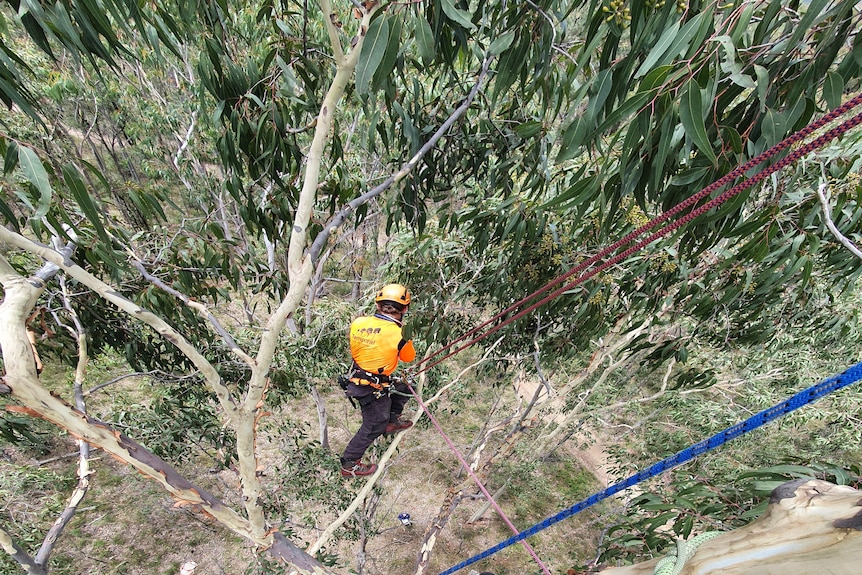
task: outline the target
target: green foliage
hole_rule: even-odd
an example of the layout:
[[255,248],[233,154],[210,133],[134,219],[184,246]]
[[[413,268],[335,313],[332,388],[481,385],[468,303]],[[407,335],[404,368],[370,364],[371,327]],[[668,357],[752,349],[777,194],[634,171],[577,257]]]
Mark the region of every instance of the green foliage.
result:
[[233,433],[222,424],[218,417],[214,399],[198,379],[160,381],[156,379],[152,389],[153,399],[149,404],[134,404],[124,409],[118,409],[110,414],[110,423],[125,434],[133,437],[156,455],[168,461],[179,463],[196,457],[202,452],[210,457],[216,469],[227,468],[236,458],[236,441]]
[[465,244],[469,241],[465,236],[455,233],[449,235],[429,233],[417,237],[406,232],[394,235],[387,244],[388,259],[378,268],[381,277],[402,278],[404,283],[409,286],[413,297],[409,312],[405,319],[405,330],[413,335],[419,350],[433,343],[443,343],[467,331],[475,325],[475,308],[474,303],[476,286],[467,279],[480,272],[470,260]]
[[670,478],[651,484],[651,490],[635,497],[628,503],[624,517],[607,530],[598,561],[610,563],[628,563],[643,560],[647,555],[658,556],[679,537],[684,538],[706,531],[724,531],[741,527],[762,514],[768,503],[769,494],[780,485],[795,478],[816,478],[842,485],[859,486],[862,482],[859,465],[846,466],[815,462],[808,464],[788,464],[759,469],[739,475],[736,481],[729,484],[719,484],[712,478],[686,476]]
[[20,445],[30,449],[44,449],[45,432],[35,428],[31,419],[19,416],[3,411],[0,415],[0,437],[6,442],[12,445]]
[[321,519],[316,515],[321,507],[335,514],[343,511],[352,500],[355,494],[340,481],[340,459],[330,451],[322,448],[319,442],[310,439],[307,427],[284,419],[276,425],[275,433],[283,456],[277,465],[273,466],[270,485],[264,500],[264,506],[273,517],[279,517],[289,529],[291,525],[317,525]]
[[[450,3],[385,7],[373,20],[359,62],[356,117],[363,148],[385,166],[398,165],[405,150],[414,151],[451,110],[450,95],[477,72],[484,47],[497,56],[489,104],[478,108],[404,180],[387,203],[390,230],[403,221],[423,232],[430,217],[446,232],[465,231],[455,238],[408,238],[403,251],[428,252],[419,264],[437,259],[450,277],[433,279],[456,298],[474,298],[478,310],[500,309],[528,294],[660,211],[809,120],[821,99],[831,105],[858,79],[859,65],[839,47],[851,31],[852,2],[817,3],[798,13],[771,16],[772,5],[733,6],[693,5],[681,12],[668,5],[639,5],[623,15],[604,5],[570,5],[568,10],[585,9],[581,24],[570,27],[555,2],[541,2],[534,11],[506,5],[468,9]],[[226,12],[217,5],[182,6],[182,20],[163,12],[134,14],[135,22],[154,22],[158,38],[176,52],[177,41],[200,51],[201,106],[212,106],[211,147],[201,151],[221,157],[225,185],[245,229],[242,240],[216,220],[188,218],[181,230],[155,230],[134,244],[157,277],[170,276],[173,286],[194,298],[225,301],[229,288],[282,296],[288,283],[264,262],[260,239],[279,245],[295,208],[300,168],[321,91],[333,73],[325,58],[323,29],[296,13],[291,3],[266,2]],[[540,331],[554,350],[580,350],[624,314],[649,314],[666,306],[668,296],[707,326],[716,323],[715,309],[723,309],[734,341],[763,341],[774,332],[773,310],[811,299],[807,288],[822,274],[853,276],[862,268],[833,242],[821,241],[817,201],[785,201],[789,194],[763,190],[724,208],[688,227],[652,255],[629,259],[627,267],[602,273],[544,307],[542,320],[526,319],[514,325],[510,349],[521,349]],[[117,222],[102,223],[94,196],[83,189],[75,171],[64,169],[63,182],[75,200],[52,216],[55,221],[91,221],[77,230],[99,242],[87,253],[90,263],[121,276],[120,251],[106,236],[133,239]],[[320,188],[319,208],[330,214],[368,185],[370,159],[347,150],[337,129]],[[146,120],[160,115],[132,109],[129,89],[106,79],[102,105],[118,110],[115,127],[128,144],[159,130],[182,130],[182,116],[157,125]],[[443,306],[436,301],[426,319],[414,314],[413,324],[426,323],[429,341],[446,341],[472,324],[468,314],[448,313],[449,322],[430,321]],[[66,194],[45,187],[60,174],[39,177],[30,169],[24,213],[35,217],[50,207],[43,199]],[[754,48],[787,29],[810,50],[777,54]],[[135,204],[144,225],[162,214],[166,198],[147,190]],[[216,193],[174,203],[181,210],[193,205],[213,214],[224,200]],[[153,36],[132,45],[142,57],[168,69],[172,64],[168,54],[152,57]],[[848,189],[837,199],[850,225],[859,217],[855,193]],[[565,59],[555,61],[556,45],[583,35],[591,41],[573,44]],[[174,304],[145,291],[148,307],[163,313]],[[821,86],[814,71],[833,67]],[[412,271],[419,288],[432,280]],[[570,114],[570,105],[583,102],[583,114]],[[148,346],[130,356],[162,353]],[[566,33],[551,43],[554,24]],[[801,224],[808,230],[802,240],[795,231]],[[315,221],[311,238],[323,227]],[[465,240],[471,249],[457,253]]]

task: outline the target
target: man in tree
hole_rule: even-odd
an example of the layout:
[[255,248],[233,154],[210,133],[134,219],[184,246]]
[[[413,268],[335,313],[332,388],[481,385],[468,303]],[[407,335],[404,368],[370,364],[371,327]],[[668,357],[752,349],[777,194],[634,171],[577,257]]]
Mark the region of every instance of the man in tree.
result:
[[[361,459],[366,450],[379,435],[395,433],[412,426],[412,422],[399,418],[410,395],[407,386],[402,382],[390,377],[397,367],[399,360],[407,362],[414,360],[416,355],[412,340],[405,340],[402,333],[402,319],[411,301],[409,290],[401,284],[387,284],[376,294],[376,314],[356,318],[351,324],[349,333],[350,347],[353,363],[346,394],[358,402],[362,413],[362,425],[348,444],[341,458],[341,474],[345,477],[368,476],[377,470],[377,464],[363,464]],[[392,389],[395,393],[389,396]]]

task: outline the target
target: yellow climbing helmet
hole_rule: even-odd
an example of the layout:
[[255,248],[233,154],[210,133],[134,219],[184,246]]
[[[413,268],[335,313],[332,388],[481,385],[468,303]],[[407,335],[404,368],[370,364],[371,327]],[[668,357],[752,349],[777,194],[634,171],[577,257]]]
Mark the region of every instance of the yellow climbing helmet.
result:
[[411,301],[410,291],[405,286],[398,284],[387,284],[380,289],[375,298],[375,302],[380,303],[380,302],[389,301],[405,306],[409,305]]

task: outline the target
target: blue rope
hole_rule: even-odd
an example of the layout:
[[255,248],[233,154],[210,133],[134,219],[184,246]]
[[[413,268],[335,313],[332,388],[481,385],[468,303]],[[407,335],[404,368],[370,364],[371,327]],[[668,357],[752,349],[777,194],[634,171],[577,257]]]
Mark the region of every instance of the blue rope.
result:
[[698,443],[654,464],[650,467],[589,497],[561,512],[478,554],[438,574],[449,575],[530,536],[630,487],[689,461],[702,454],[712,450],[733,439],[818,399],[832,392],[850,385],[862,378],[862,361],[841,373],[798,393],[780,404],[765,410]]

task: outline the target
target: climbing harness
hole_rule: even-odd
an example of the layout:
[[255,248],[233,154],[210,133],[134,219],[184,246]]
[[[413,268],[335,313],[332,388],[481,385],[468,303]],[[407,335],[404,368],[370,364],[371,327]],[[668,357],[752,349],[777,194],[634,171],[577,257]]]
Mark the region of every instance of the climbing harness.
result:
[[368,385],[378,390],[388,386],[390,382],[390,376],[380,373],[375,373],[367,371],[361,368],[354,362],[351,372],[346,376],[350,380],[354,380],[360,385]]
[[721,532],[705,532],[689,540],[685,540],[679,537],[676,541],[676,546],[672,548],[668,555],[659,560],[654,569],[653,575],[679,575],[687,560],[693,556],[700,545],[722,534]]
[[[373,374],[355,366],[348,374],[338,376],[337,383],[354,408],[358,406],[363,407],[373,401],[390,395],[393,391],[390,387],[391,377],[381,374]],[[351,382],[357,385],[370,387],[374,390],[367,394],[357,397],[350,394],[350,386]]]

